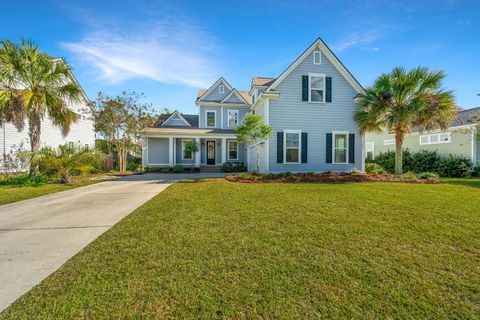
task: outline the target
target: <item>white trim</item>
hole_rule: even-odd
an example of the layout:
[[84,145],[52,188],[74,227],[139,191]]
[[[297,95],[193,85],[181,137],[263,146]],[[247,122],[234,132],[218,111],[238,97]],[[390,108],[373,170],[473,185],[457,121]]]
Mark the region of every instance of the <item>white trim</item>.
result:
[[[265,142],[264,148],[265,166],[265,172],[269,172],[269,144],[270,138],[267,138]],[[269,99],[267,99],[265,100],[264,109],[264,123],[267,125],[269,125]]]
[[[313,51],[313,64],[316,65],[320,65],[322,60],[322,55],[321,51]],[[317,63],[315,57],[316,55],[317,53],[319,56],[318,62]]]
[[[283,140],[284,138],[283,145],[283,164],[300,164],[301,162],[301,157],[302,135],[302,131],[300,130],[284,130],[283,133]],[[287,162],[286,159],[286,149],[287,151],[286,140],[286,134],[289,133],[298,134],[299,138],[298,142],[299,144],[297,148],[291,147],[287,149],[297,149],[298,151],[298,161],[296,162]]]
[[227,103],[227,105],[220,103],[222,102],[206,101],[198,101],[197,103],[196,101],[196,106],[213,107],[219,107],[223,106],[228,107],[251,108],[251,106],[250,104],[238,103]]
[[334,66],[357,92],[364,94],[365,92],[362,87],[333,53],[322,40],[319,38],[308,48],[281,74],[267,90],[271,91],[275,89],[297,66],[313,51],[318,47],[322,53]]
[[211,93],[216,87],[220,82],[223,83],[228,90],[232,90],[233,89],[231,85],[222,77],[220,77],[203,95],[198,98],[198,101],[201,101]]
[[173,159],[174,154],[174,150],[173,139],[175,138],[171,137],[168,137],[169,141],[169,166],[173,166],[174,162],[174,157]]
[[191,127],[190,122],[189,124],[186,120],[178,111],[174,111],[161,125],[162,126],[166,125],[169,121],[173,120],[173,118],[175,115],[179,117],[187,126]]
[[[431,134],[421,135],[419,137],[419,145],[427,145],[438,144],[451,143],[451,132],[449,131],[447,132],[443,132]],[[441,140],[441,136],[443,135],[447,135],[448,140]],[[437,137],[438,140],[433,142],[432,143],[432,138],[433,136]],[[426,142],[422,142],[422,138],[426,138],[427,141]]]
[[197,142],[198,150],[195,154],[195,163],[196,167],[198,167],[200,166],[201,158],[201,143],[200,138],[196,137],[195,139],[194,137],[196,144]]
[[194,139],[181,139],[181,148],[182,156],[182,160],[193,160],[193,153],[192,153],[190,158],[186,158],[184,157],[185,153],[184,146],[185,148],[184,144],[188,141],[194,141]]
[[395,145],[395,139],[386,139],[384,140],[383,141],[383,145],[386,146],[391,145]]
[[219,84],[218,88],[218,92],[223,94],[225,91],[225,86],[223,84]]
[[[214,110],[208,109],[206,110],[205,111],[205,128],[216,128],[217,116],[217,110]],[[215,115],[214,126],[208,126],[208,117],[207,117],[209,112],[211,113],[212,111]]]
[[477,146],[476,139],[476,128],[473,128],[471,131],[471,136],[472,140],[471,145],[471,157],[474,169],[477,165],[476,152],[476,144]]
[[215,144],[215,148],[214,152],[215,162],[213,165],[217,165],[217,143],[216,139],[205,139],[205,160],[204,164],[207,166],[212,166],[212,164],[208,164],[208,150],[207,145],[208,147],[208,142],[214,142]]
[[[349,164],[349,132],[347,131],[332,131],[332,164]],[[335,144],[335,136],[338,135],[345,135],[346,137],[345,157],[345,162],[336,162],[335,159],[335,149],[336,151]]]
[[220,119],[221,123],[220,128],[223,129],[224,127],[223,122],[224,118],[223,113],[224,115],[224,108],[225,107],[221,106],[220,111],[221,115],[220,113]]
[[230,103],[226,101],[233,95],[235,95],[240,101],[244,101],[245,104],[249,104],[248,103],[240,94],[236,89],[234,89],[220,102],[223,103]]
[[[308,73],[308,102],[311,103],[325,103],[326,89],[326,75],[324,74],[312,73]],[[312,85],[311,87],[312,82],[311,79],[312,77],[321,78],[323,78],[323,88],[313,88],[319,90],[317,89],[323,90],[322,96],[323,100],[324,101],[312,101],[311,98]]]
[[[226,139],[227,147],[227,160],[232,161],[238,161],[239,159],[239,145],[238,140],[234,140],[231,139],[227,140]],[[236,143],[236,158],[230,158],[230,143],[232,142]]]
[[[238,125],[239,124],[239,120],[240,114],[238,109],[227,109],[227,128],[236,128]],[[236,124],[234,126],[230,126],[230,112],[235,112],[236,114]]]

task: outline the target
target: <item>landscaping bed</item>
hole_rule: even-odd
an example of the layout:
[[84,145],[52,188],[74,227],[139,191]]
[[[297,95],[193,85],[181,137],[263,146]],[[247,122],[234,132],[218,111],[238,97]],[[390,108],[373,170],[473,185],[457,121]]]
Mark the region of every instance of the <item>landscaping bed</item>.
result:
[[329,172],[323,173],[301,173],[293,174],[288,172],[286,173],[272,174],[270,173],[259,175],[249,173],[245,173],[237,175],[229,175],[225,177],[226,180],[231,182],[254,183],[288,182],[392,182],[409,183],[432,184],[436,184],[440,183],[440,179],[436,176],[428,173],[424,174],[414,175],[410,173],[398,176],[389,174],[375,174],[353,173],[348,172],[336,173]]

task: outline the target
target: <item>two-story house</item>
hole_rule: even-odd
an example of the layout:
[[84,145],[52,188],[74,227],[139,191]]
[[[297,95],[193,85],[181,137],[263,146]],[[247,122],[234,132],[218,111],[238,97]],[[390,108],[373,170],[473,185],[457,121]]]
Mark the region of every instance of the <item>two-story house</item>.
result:
[[[176,164],[200,166],[214,166],[230,161],[241,161],[247,163],[249,170],[255,170],[256,154],[254,146],[238,144],[234,130],[248,112],[260,115],[265,123],[273,127],[274,134],[261,144],[260,163],[262,172],[302,172],[347,171],[364,169],[363,139],[354,120],[355,105],[354,97],[364,89],[321,39],[317,39],[283,72],[276,78],[254,77],[249,91],[239,91],[234,88],[223,78],[218,79],[209,89],[203,89],[199,91],[196,101],[199,111],[198,115],[187,115],[177,112],[161,116],[155,125],[145,130],[144,166],[172,166]],[[187,139],[195,139],[201,147],[197,154],[188,154],[183,147]]]

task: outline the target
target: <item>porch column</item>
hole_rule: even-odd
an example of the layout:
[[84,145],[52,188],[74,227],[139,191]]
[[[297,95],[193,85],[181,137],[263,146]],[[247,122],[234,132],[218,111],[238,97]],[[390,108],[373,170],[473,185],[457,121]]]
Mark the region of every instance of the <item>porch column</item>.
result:
[[174,164],[174,142],[173,137],[169,137],[169,166],[171,166],[171,168]]
[[195,154],[195,165],[196,167],[200,167],[201,153],[201,149],[200,138],[195,138],[195,141],[198,147],[198,150]]
[[222,138],[221,147],[221,160],[222,164],[227,161],[226,152],[227,148],[226,147],[226,138]]

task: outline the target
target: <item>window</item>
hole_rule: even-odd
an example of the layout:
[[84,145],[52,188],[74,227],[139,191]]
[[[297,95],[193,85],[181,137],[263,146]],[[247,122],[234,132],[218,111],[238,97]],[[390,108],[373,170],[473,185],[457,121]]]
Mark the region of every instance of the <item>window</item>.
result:
[[374,142],[367,142],[366,145],[366,158],[370,160],[374,158]]
[[300,131],[284,131],[284,163],[300,163],[300,152],[301,138]]
[[446,132],[444,133],[440,133],[425,135],[421,135],[420,138],[420,145],[436,144],[445,143],[450,143],[451,141],[451,132]]
[[309,102],[324,103],[325,81],[325,76],[323,75],[313,74],[309,74]]
[[347,159],[348,139],[348,133],[334,133],[333,136],[334,143],[333,154],[334,163],[347,163]]
[[219,93],[224,93],[224,85],[219,85]]
[[238,142],[236,141],[228,141],[228,160],[238,160]]
[[384,145],[394,145],[395,143],[395,139],[387,139],[383,141]]
[[313,56],[313,64],[321,64],[321,52],[319,51],[314,51]]
[[228,110],[228,127],[236,127],[238,123],[238,115],[239,111],[237,110]]
[[190,139],[183,139],[182,142],[182,159],[185,160],[191,160],[192,158],[192,152],[185,150],[185,144],[190,141],[194,141]]
[[206,127],[215,127],[216,119],[216,111],[212,110],[206,110]]

